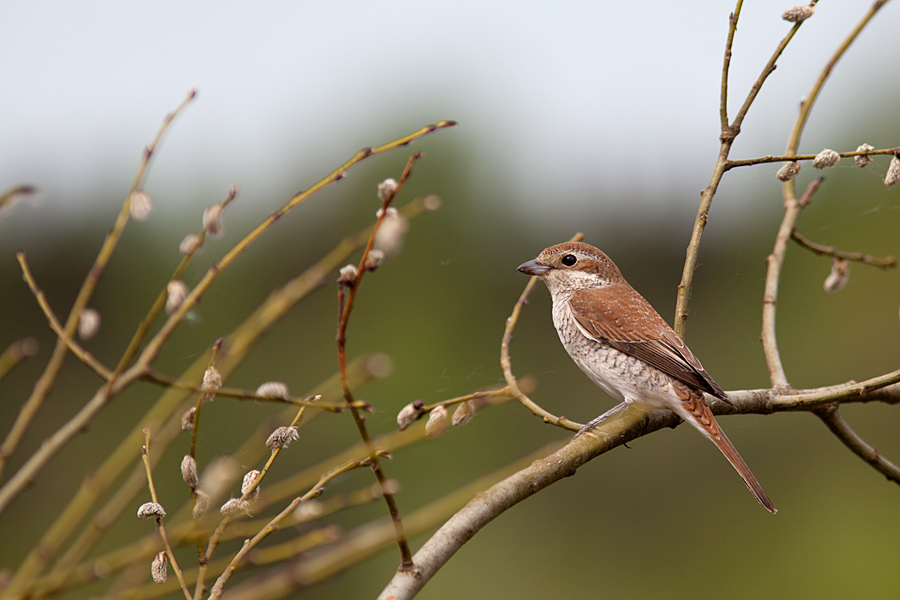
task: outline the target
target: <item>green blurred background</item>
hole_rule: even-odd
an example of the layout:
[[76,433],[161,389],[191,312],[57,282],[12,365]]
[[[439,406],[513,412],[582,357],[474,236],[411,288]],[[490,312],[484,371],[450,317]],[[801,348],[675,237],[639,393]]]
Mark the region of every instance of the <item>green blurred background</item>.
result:
[[[76,14],[62,4],[4,9],[6,95],[2,100],[0,188],[28,182],[42,190],[37,200],[0,213],[0,347],[27,335],[39,338],[42,351],[0,383],[0,432],[4,434],[49,356],[54,337],[21,278],[14,254],[22,248],[53,309],[65,315],[128,189],[141,152],[162,117],[194,82],[201,93],[163,142],[146,185],[157,205],[149,222],[132,222],[91,303],[103,316],[102,332],[85,346],[111,366],[180,258],[176,247],[185,234],[198,229],[203,206],[222,199],[234,180],[242,193],[226,213],[226,234],[206,245],[184,279],[191,285],[251,227],[362,147],[379,144],[441,119],[458,119],[461,125],[360,164],[347,177],[284,217],[223,274],[157,360],[157,369],[175,376],[246,317],[274,289],[374,219],[376,183],[399,174],[413,149],[425,152],[399,202],[427,193],[440,194],[444,208],[414,220],[402,253],[365,279],[348,332],[350,357],[381,351],[392,357],[393,375],[358,390],[376,409],[367,421],[373,434],[392,431],[399,408],[417,398],[430,403],[499,384],[499,343],[506,319],[526,280],[514,267],[577,231],[611,255],[630,282],[670,321],[699,191],[708,181],[717,148],[718,72],[729,4],[650,5],[640,21],[622,7],[487,3],[421,7],[400,2],[315,9],[273,4],[257,11],[226,3],[177,11],[172,4],[97,5]],[[660,432],[603,457],[498,518],[463,548],[423,591],[422,598],[590,596],[629,598],[896,598],[900,491],[847,450],[810,414],[722,418],[723,426],[780,510],[774,518],[759,507],[714,447],[688,428]],[[783,212],[775,165],[729,172],[714,203],[695,280],[687,342],[725,390],[766,387],[769,382],[759,340],[764,263]],[[780,290],[778,338],[789,381],[799,389],[865,379],[897,368],[900,355],[899,274],[854,264],[847,288],[832,296],[821,290],[831,262],[791,245]],[[469,425],[398,453],[384,468],[403,485],[397,503],[408,512],[567,433],[543,424],[515,403],[479,413]],[[889,5],[835,71],[810,121],[801,151],[895,146],[900,135],[892,57],[898,48],[896,6]],[[159,388],[141,383],[119,397],[0,518],[0,566],[16,566],[92,465],[100,462],[158,396]],[[863,171],[846,159],[833,169],[801,220],[800,231],[815,241],[879,256],[900,254],[900,195],[881,183],[888,161],[882,158]],[[781,152],[799,99],[861,8],[822,6],[800,33],[748,117],[733,158]],[[335,372],[335,290],[327,285],[293,309],[225,383],[250,388],[277,378],[299,394]],[[611,403],[569,360],[551,328],[549,294],[540,286],[522,316],[512,349],[515,373],[538,377],[534,399],[552,412],[584,422]],[[777,18],[784,5],[748,2],[735,50],[733,91],[741,95],[787,26]],[[83,404],[99,382],[71,357],[8,473]],[[212,405],[209,430],[200,438],[200,461],[231,452],[275,407],[221,400]],[[314,463],[358,439],[348,414],[317,419],[279,464],[281,475]],[[399,558],[392,548],[318,587],[295,594],[306,598],[373,597],[391,577]],[[871,403],[841,410],[853,428],[888,458],[900,458],[896,408]],[[148,529],[127,513],[97,551],[112,549]],[[183,493],[175,467],[186,448],[183,440],[170,449],[168,476],[159,474],[164,495]],[[385,513],[379,502],[336,520],[347,528]],[[357,489],[372,479],[362,470],[339,481],[333,491]],[[798,189],[816,175],[805,166]]]

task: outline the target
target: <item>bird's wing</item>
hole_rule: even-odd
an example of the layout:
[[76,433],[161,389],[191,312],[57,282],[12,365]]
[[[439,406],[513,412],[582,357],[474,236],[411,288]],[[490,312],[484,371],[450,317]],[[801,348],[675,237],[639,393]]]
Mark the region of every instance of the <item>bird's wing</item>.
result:
[[629,355],[644,361],[657,369],[695,389],[708,393],[727,401],[725,393],[708,374],[686,345],[682,342],[650,304],[631,287],[616,285],[578,291],[570,299],[570,306],[577,323],[585,335]]

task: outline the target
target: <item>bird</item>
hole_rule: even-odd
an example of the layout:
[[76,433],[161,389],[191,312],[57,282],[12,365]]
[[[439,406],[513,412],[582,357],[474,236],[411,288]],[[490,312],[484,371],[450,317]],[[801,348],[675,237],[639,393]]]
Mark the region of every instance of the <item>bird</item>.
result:
[[546,248],[536,258],[519,265],[517,271],[543,279],[551,295],[553,322],[563,346],[573,360],[595,384],[619,401],[618,405],[589,422],[576,434],[576,438],[633,403],[671,410],[715,444],[732,465],[756,499],[773,514],[778,511],[715,419],[705,399],[704,393],[731,404],[722,388],[714,381],[691,351],[650,304],[627,282],[614,262],[598,248],[582,242],[568,242]]

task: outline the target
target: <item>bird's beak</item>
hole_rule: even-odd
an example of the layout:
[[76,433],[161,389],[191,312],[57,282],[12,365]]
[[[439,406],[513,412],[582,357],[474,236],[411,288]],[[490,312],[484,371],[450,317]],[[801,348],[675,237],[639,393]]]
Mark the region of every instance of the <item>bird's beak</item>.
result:
[[542,276],[547,274],[550,270],[549,266],[539,263],[535,260],[531,260],[520,265],[517,269],[521,273],[534,276]]

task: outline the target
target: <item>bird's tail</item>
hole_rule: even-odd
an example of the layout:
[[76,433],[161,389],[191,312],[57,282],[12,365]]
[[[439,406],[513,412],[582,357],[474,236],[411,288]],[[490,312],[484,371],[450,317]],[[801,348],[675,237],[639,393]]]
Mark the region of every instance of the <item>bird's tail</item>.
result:
[[696,428],[714,443],[728,460],[741,477],[748,488],[755,497],[766,509],[775,514],[777,510],[739,453],[719,426],[706,402],[695,394],[691,394],[691,398],[680,402],[680,410],[674,411]]

